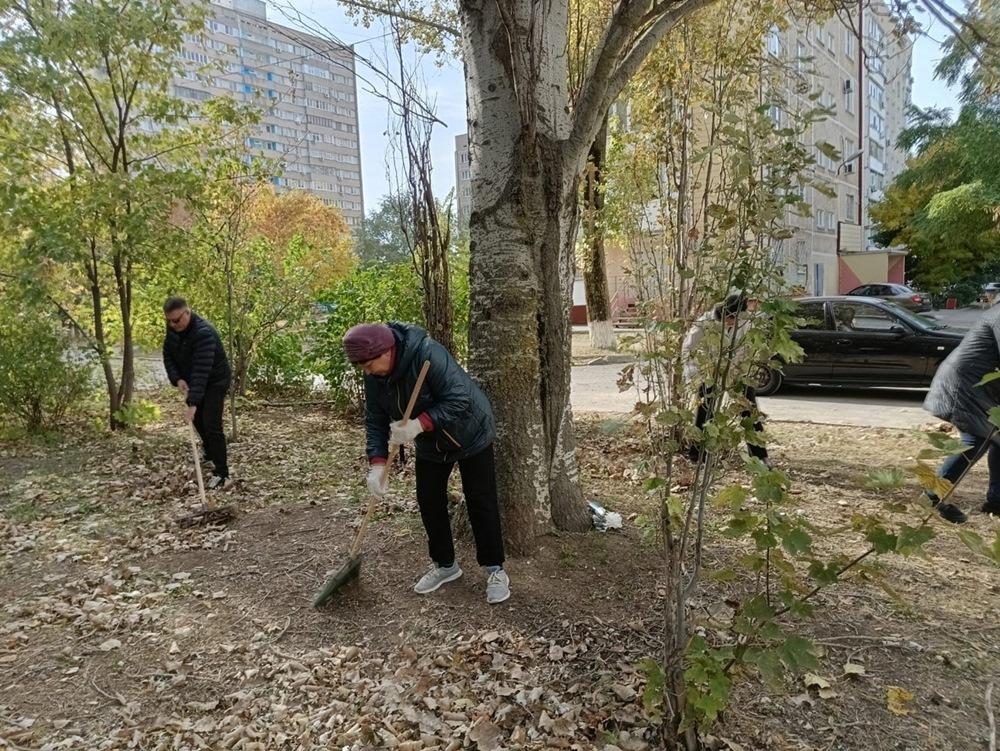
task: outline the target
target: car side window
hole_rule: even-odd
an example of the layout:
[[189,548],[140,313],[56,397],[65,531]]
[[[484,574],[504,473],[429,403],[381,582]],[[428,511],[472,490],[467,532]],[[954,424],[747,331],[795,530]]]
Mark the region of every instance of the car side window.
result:
[[833,315],[836,331],[854,331],[854,314],[856,306],[849,303],[837,302],[833,304]]
[[801,319],[800,329],[805,330],[827,330],[824,305],[822,302],[813,302],[811,303],[800,303],[798,310],[796,312],[796,318]]
[[867,296],[870,292],[870,285],[863,285],[854,290],[849,294],[860,296]]
[[834,303],[834,317],[837,322],[837,330],[842,331],[852,331],[889,332],[894,326],[898,326],[896,318],[880,308],[874,306],[839,303]]

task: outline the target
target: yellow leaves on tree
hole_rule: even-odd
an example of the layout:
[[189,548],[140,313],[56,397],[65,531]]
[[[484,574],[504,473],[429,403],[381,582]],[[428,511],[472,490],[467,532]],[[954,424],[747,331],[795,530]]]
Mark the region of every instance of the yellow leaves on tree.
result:
[[283,257],[297,238],[309,251],[296,258],[296,263],[308,269],[311,290],[316,291],[328,288],[333,282],[346,276],[357,262],[352,250],[350,231],[346,222],[338,210],[325,204],[314,195],[299,190],[278,195],[270,187],[258,191],[251,200],[248,213],[248,233],[251,238],[265,238],[276,256]]

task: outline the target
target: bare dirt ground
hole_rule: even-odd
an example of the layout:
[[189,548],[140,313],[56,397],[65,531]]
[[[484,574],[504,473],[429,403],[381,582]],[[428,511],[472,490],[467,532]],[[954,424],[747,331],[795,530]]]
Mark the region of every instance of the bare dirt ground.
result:
[[[361,582],[318,611],[310,603],[327,572],[344,561],[365,498],[362,428],[315,407],[258,408],[244,418],[242,439],[231,447],[238,485],[220,498],[241,511],[230,526],[181,531],[170,520],[190,510],[196,497],[186,435],[174,418],[128,435],[103,436],[80,430],[59,441],[0,444],[0,748],[51,749],[512,749],[642,749],[658,747],[641,699],[645,679],[636,665],[659,652],[658,552],[639,522],[654,511],[635,468],[642,454],[638,437],[604,431],[596,419],[581,418],[580,462],[589,495],[626,516],[622,532],[547,535],[534,557],[509,560],[513,597],[500,607],[485,604],[483,577],[467,544],[459,548],[466,576],[429,597],[410,591],[427,558],[408,469],[395,478],[365,541]],[[1000,711],[1000,576],[996,567],[972,554],[942,522],[923,557],[883,559],[883,584],[855,577],[820,594],[816,617],[797,626],[823,649],[819,673],[831,686],[822,694],[793,675],[780,687],[767,687],[754,675],[737,676],[733,702],[712,732],[716,748],[774,750],[988,749],[990,732],[985,692],[997,683],[993,706]],[[822,544],[848,552],[863,548],[849,528],[852,513],[886,503],[860,484],[864,474],[875,466],[907,466],[927,441],[906,431],[772,423],[773,456],[789,475],[803,515],[832,533]],[[696,607],[709,608],[743,592],[749,582],[704,583]],[[742,552],[712,528],[706,569],[722,567]],[[959,501],[971,511],[984,494],[985,465],[959,491]],[[991,539],[998,520],[972,513],[968,527]],[[895,686],[904,705],[891,712],[886,699]],[[895,497],[914,497],[913,483]]]

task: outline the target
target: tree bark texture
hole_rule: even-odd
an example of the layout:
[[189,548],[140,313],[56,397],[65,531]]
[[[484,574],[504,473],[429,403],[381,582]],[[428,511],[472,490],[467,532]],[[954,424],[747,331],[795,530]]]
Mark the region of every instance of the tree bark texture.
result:
[[602,211],[604,203],[603,179],[608,133],[608,117],[606,114],[590,149],[584,187],[584,221],[585,227],[582,266],[587,313],[591,344],[594,348],[615,349],[616,341],[612,321],[612,314],[607,275]]
[[472,204],[470,219],[470,367],[492,401],[498,420],[497,474],[508,545],[512,552],[531,552],[538,534],[553,525],[565,529],[585,530],[590,524],[579,486],[570,405],[570,310],[580,182],[589,150],[613,102],[656,45],[681,18],[713,0],[656,3],[640,0],[616,4],[588,65],[572,109],[568,91],[568,0],[539,3],[529,0],[460,0],[463,54],[467,83]]
[[538,535],[552,526],[584,530],[589,523],[579,488],[571,410],[569,406],[570,346],[569,313],[573,276],[572,247],[577,217],[577,171],[565,164],[561,144],[568,134],[565,45],[566,7],[556,2],[545,21],[530,18],[535,5],[524,0],[493,2],[474,0],[462,4],[469,115],[471,168],[474,187],[470,229],[470,281],[471,287],[470,366],[491,400],[498,419],[497,472],[507,545],[514,554],[532,552]]

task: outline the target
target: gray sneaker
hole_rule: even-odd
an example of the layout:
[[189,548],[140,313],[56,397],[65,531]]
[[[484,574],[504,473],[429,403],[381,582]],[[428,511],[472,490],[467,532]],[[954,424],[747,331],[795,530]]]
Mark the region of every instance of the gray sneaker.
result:
[[487,580],[487,585],[486,589],[487,597],[488,604],[497,604],[505,601],[510,597],[509,578],[506,572],[502,569],[489,574]]
[[414,587],[415,592],[421,594],[431,593],[439,588],[444,584],[455,580],[462,576],[463,572],[457,562],[448,567],[441,567],[436,564],[433,565],[428,572],[421,577]]

